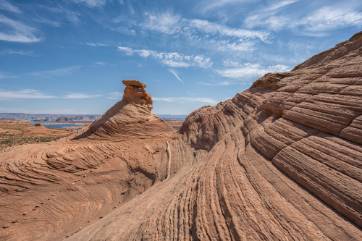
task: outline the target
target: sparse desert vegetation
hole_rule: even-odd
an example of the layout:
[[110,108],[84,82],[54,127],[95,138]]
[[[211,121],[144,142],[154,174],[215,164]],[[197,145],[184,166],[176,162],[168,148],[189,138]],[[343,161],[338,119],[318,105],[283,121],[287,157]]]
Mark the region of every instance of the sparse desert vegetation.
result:
[[18,145],[33,143],[47,142],[56,140],[60,138],[68,136],[74,132],[69,129],[50,129],[45,127],[40,124],[36,124],[34,125],[30,122],[26,121],[12,120],[0,120],[0,151],[8,147]]

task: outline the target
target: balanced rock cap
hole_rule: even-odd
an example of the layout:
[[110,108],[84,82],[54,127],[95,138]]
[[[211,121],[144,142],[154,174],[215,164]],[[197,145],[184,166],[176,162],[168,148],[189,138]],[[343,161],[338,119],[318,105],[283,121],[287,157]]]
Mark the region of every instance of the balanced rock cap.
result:
[[124,85],[129,86],[139,87],[142,88],[146,88],[146,85],[141,82],[137,80],[124,80],[122,81]]
[[152,100],[151,96],[147,93],[145,89],[146,85],[141,82],[137,80],[123,80],[122,82],[126,87],[124,91],[123,100],[124,101],[128,103],[140,104],[144,105],[148,105],[152,106]]

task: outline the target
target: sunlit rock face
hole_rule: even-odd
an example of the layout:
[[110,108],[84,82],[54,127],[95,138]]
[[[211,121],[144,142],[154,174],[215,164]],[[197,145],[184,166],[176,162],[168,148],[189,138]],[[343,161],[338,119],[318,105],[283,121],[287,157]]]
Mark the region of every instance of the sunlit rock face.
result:
[[198,109],[188,116],[179,132],[171,131],[164,122],[152,113],[152,102],[145,90],[145,85],[137,81],[123,81],[126,86],[124,97],[96,121],[75,138],[48,143],[18,146],[1,153],[0,160],[0,240],[54,240],[81,241],[100,240],[167,241],[242,240],[273,241],[277,240],[350,241],[362,241],[362,33],[358,33],[350,39],[306,61],[289,72],[268,74],[256,81],[250,88],[219,104]]
[[158,131],[166,131],[170,129],[162,120],[152,113],[152,98],[146,91],[146,85],[137,80],[123,80],[123,84],[125,85],[124,92],[122,100],[117,103],[112,107],[99,119],[94,122],[85,131],[74,139],[78,139],[86,137],[89,138],[109,138],[133,136],[148,136],[148,137],[156,135]]
[[128,103],[132,103],[144,105],[148,105],[152,108],[152,100],[151,96],[145,91],[146,85],[137,80],[122,80],[123,84],[126,86],[124,91],[123,100]]

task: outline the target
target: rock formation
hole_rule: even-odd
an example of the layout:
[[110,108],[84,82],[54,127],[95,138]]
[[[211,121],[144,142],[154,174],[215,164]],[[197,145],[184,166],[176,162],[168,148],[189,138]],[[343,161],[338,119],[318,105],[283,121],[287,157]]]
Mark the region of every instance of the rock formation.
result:
[[121,136],[126,137],[131,135],[135,135],[147,137],[151,137],[155,135],[162,135],[170,129],[165,123],[152,113],[152,100],[149,94],[145,90],[146,85],[136,80],[124,80],[123,83],[125,86],[124,92],[122,100],[117,103],[112,107],[99,119],[90,125],[91,126],[81,134],[74,138],[78,139],[86,137],[94,139],[107,138],[113,138]]
[[143,105],[147,105],[151,107],[152,107],[152,100],[149,94],[146,93],[145,89],[146,85],[142,83],[137,80],[123,80],[123,84],[126,86],[123,97],[123,100],[128,103],[134,103]]
[[[313,57],[287,73],[268,74],[259,79],[247,90],[213,107],[205,107],[195,111],[188,116],[179,133],[174,133],[147,110],[148,101],[132,102],[133,94],[128,95],[128,104],[117,104],[82,134],[73,140],[64,140],[46,144],[18,146],[0,154],[0,223],[3,228],[0,232],[0,240],[236,240],[362,240],[362,43],[362,33],[358,33],[349,40],[339,44],[334,48]],[[135,87],[142,89],[142,85],[135,86],[128,82],[132,94]]]

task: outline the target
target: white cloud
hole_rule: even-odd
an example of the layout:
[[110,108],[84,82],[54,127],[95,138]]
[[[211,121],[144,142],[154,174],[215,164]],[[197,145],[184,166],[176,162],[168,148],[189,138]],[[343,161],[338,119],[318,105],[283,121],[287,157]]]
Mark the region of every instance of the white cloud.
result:
[[15,90],[1,90],[0,88],[0,99],[6,100],[21,99],[50,99],[57,98],[54,96],[45,94],[38,90],[31,89]]
[[292,22],[291,21],[291,20],[283,16],[277,15],[282,9],[299,1],[300,0],[284,0],[280,1],[277,1],[273,2],[269,5],[266,7],[252,13],[244,20],[244,25],[249,28],[260,27],[265,27],[269,29],[277,31],[283,28]]
[[232,27],[202,19],[187,19],[169,12],[165,12],[158,14],[153,14],[147,13],[145,22],[142,24],[142,28],[153,31],[185,38],[193,43],[197,43],[203,48],[208,47],[209,49],[221,51],[235,51],[239,52],[252,51],[255,49],[250,46],[254,46],[254,42],[260,41],[264,42],[268,42],[269,38],[269,32],[252,30]]
[[28,56],[32,56],[33,54],[33,52],[31,51],[18,50],[14,49],[5,49],[0,51],[0,55],[15,55]]
[[16,6],[12,4],[5,0],[0,0],[0,9],[11,12],[16,13],[21,13],[21,10]]
[[284,14],[280,13],[285,8],[299,1],[300,0],[284,0],[282,1],[276,1],[265,8],[250,14],[244,21],[244,25],[249,28],[261,27],[276,31],[284,29],[290,29],[302,35],[319,36],[324,36],[334,30],[346,27],[362,27],[362,12],[355,9],[352,5],[348,7],[348,4],[337,4],[325,6],[303,15],[299,13],[289,12]]
[[171,69],[167,70],[181,83],[183,84],[185,82],[183,80],[175,70]]
[[[53,6],[39,5],[38,7],[49,13],[43,18],[39,16],[33,20],[36,20],[34,21],[42,22],[45,24],[55,27],[58,27],[63,24],[61,23],[65,20],[73,24],[79,24],[80,22],[80,13],[71,10],[60,5]],[[51,18],[53,19],[48,19]]]
[[85,45],[92,47],[106,47],[110,46],[109,44],[97,42],[86,42]]
[[32,76],[45,77],[54,77],[61,76],[73,73],[81,68],[81,66],[67,66],[69,67],[65,67],[54,69],[49,70],[35,71],[28,74]]
[[197,7],[202,13],[206,13],[216,9],[219,9],[228,6],[235,5],[239,5],[243,3],[250,2],[250,0],[205,0],[201,2]]
[[101,97],[103,95],[95,94],[78,93],[70,93],[63,96],[64,99],[89,99]]
[[220,70],[217,70],[217,73],[222,76],[228,78],[246,78],[259,77],[267,73],[272,72],[283,72],[289,70],[289,67],[285,65],[281,65],[281,64],[264,67],[259,64],[246,63],[238,67],[228,68]]
[[175,102],[180,103],[191,102],[195,102],[209,104],[213,104],[217,103],[217,101],[211,98],[203,97],[154,97],[152,98],[154,101],[167,102]]
[[9,31],[4,31],[3,29],[0,33],[0,40],[5,41],[14,42],[25,43],[29,43],[38,42],[42,39],[36,34],[37,30],[36,29],[26,25],[21,22],[14,20],[11,19],[3,15],[0,15],[0,26],[2,25],[7,27]]
[[215,23],[205,20],[195,19],[193,19],[189,21],[189,25],[190,27],[206,33],[213,34],[218,34],[222,36],[233,37],[235,37],[241,39],[258,39],[262,41],[266,41],[268,38],[268,33],[260,31],[255,31],[236,28],[232,28],[227,26]]
[[199,55],[185,55],[181,53],[175,52],[160,52],[152,50],[144,49],[134,49],[127,47],[119,46],[117,50],[127,55],[137,55],[143,58],[147,58],[151,57],[161,62],[161,63],[170,67],[177,68],[195,67],[206,68],[211,67],[213,63],[210,58]]
[[236,52],[251,52],[255,50],[255,43],[250,41],[240,41],[232,42],[225,40],[219,40],[215,41],[211,40],[209,43],[211,47],[212,46],[216,49],[223,52],[227,51]]
[[144,24],[145,28],[151,30],[156,31],[167,34],[171,34],[180,33],[186,35],[192,34],[193,31],[197,31],[206,34],[211,34],[218,35],[222,37],[233,37],[244,40],[247,39],[258,39],[265,42],[268,38],[268,33],[261,31],[256,31],[237,28],[233,28],[228,26],[200,19],[189,19],[180,17],[169,12],[165,12],[160,14],[154,14],[146,13],[147,20]]
[[350,26],[362,27],[362,13],[348,8],[337,7],[333,7],[329,6],[327,7],[323,7],[313,12],[296,23],[296,26],[300,27],[306,31],[317,33],[320,32],[324,32]]
[[101,7],[105,5],[106,1],[107,0],[71,0],[72,2],[85,4],[87,6],[92,8],[95,7]]
[[202,82],[198,82],[198,84],[206,86],[229,86],[236,83],[228,81],[210,82],[204,82],[200,81]]
[[72,100],[89,99],[102,97],[103,95],[98,94],[78,93],[70,93],[60,96],[51,95],[44,93],[41,91],[32,89],[10,90],[4,90],[0,89],[0,99],[5,100],[14,100],[35,99],[68,99]]
[[127,55],[132,55],[136,52],[131,48],[122,46],[118,46],[118,50],[123,53]]
[[106,97],[107,99],[114,100],[120,100],[122,97],[123,93],[119,92],[111,92],[107,94]]
[[148,13],[146,13],[147,21],[146,21],[144,26],[148,29],[168,34],[173,34],[177,32],[180,32],[182,27],[182,23],[181,23],[183,20],[180,16],[173,14],[169,12],[167,12],[160,14],[156,15]]

